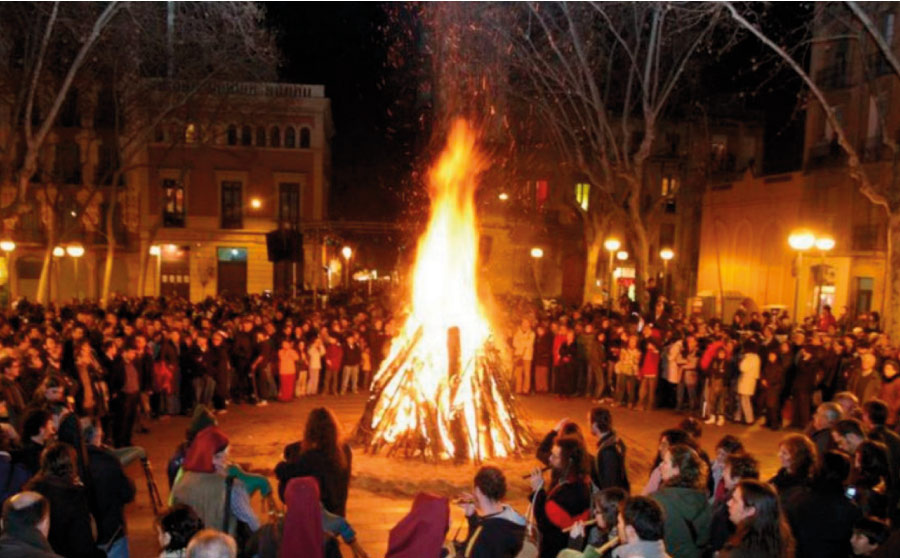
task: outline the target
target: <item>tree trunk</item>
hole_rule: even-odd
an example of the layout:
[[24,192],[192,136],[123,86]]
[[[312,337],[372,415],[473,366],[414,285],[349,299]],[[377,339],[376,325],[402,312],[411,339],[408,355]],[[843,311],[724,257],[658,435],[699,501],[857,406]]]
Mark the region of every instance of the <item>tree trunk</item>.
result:
[[118,181],[119,173],[114,173],[112,184],[110,190],[105,219],[105,229],[107,240],[106,258],[105,262],[103,280],[101,289],[100,304],[101,308],[105,308],[108,302],[116,245],[114,216],[117,199],[117,194],[115,185]]
[[637,207],[637,200],[633,198],[629,207],[630,227],[631,225],[634,245],[634,259],[636,267],[635,274],[635,287],[636,297],[642,311],[648,311],[649,299],[645,299],[645,290],[649,277],[650,263],[649,244],[647,232],[639,210]]
[[886,305],[888,309],[887,316],[882,316],[882,320],[886,321],[885,330],[895,343],[900,337],[900,272],[897,271],[900,267],[900,213],[894,212],[889,216],[889,229],[886,262],[885,263],[889,270],[888,274],[889,279],[885,289],[884,296],[888,299]]
[[[600,234],[590,234],[585,230],[586,265],[583,292],[583,304],[591,302],[591,298],[596,280],[596,272],[598,261],[603,249],[602,240]],[[603,280],[603,284],[607,285],[608,291],[610,286],[608,284],[610,276],[609,270],[607,270],[606,276]]]
[[49,224],[47,227],[47,240],[41,272],[39,279],[36,296],[36,301],[40,304],[46,304],[49,300],[50,275],[52,262],[52,253],[56,243],[56,213],[53,207],[50,207],[51,215]]

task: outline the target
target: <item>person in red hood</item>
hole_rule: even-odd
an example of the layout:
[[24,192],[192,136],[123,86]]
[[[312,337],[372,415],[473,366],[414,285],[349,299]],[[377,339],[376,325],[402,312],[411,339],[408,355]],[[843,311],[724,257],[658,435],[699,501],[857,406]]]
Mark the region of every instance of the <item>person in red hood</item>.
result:
[[385,558],[440,558],[445,537],[449,527],[449,500],[445,498],[425,493],[421,493],[416,496],[410,511],[389,533],[388,551]]
[[[324,508],[320,500],[318,483],[314,477],[306,476],[291,479],[286,486],[284,495],[287,508],[279,557],[290,558],[301,556],[308,558],[323,558],[341,555],[337,542],[338,535],[351,548],[355,558],[368,558],[368,555],[358,542],[354,531],[343,517],[333,514]],[[326,537],[326,531],[330,536]]]
[[[201,518],[207,527],[218,529],[234,536],[238,521],[244,522],[254,533],[259,527],[260,523],[250,504],[250,497],[242,480],[227,476],[229,440],[217,426],[210,426],[200,431],[188,449],[183,466],[183,473],[176,481],[172,489],[170,504],[185,504],[191,506]],[[230,502],[226,512],[226,499]],[[230,484],[230,499],[228,488]]]

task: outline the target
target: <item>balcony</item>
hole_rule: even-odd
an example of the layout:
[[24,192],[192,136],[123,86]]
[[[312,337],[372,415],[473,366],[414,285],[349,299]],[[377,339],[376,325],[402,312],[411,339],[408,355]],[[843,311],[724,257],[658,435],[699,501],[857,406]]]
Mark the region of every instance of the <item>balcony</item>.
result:
[[825,89],[839,89],[849,87],[849,82],[846,62],[839,62],[824,67],[816,73],[816,83],[821,87]]

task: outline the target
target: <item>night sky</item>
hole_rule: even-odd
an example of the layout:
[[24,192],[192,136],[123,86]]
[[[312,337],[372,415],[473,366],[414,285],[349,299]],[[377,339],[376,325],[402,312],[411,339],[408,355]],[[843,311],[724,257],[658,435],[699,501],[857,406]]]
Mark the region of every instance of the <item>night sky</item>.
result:
[[[413,105],[421,69],[389,63],[388,47],[410,22],[397,23],[397,3],[388,11],[384,3],[358,3],[266,2],[267,22],[275,33],[284,59],[278,75],[282,81],[324,84],[331,101],[336,134],[333,140],[333,181],[330,206],[333,218],[352,220],[393,220],[410,216],[410,208],[421,204],[421,192],[415,192],[415,180],[411,180],[417,148],[428,139],[421,137],[425,132]],[[753,39],[747,39],[721,57],[717,66],[711,69],[703,83],[716,85],[705,92],[711,95],[740,96],[746,99],[745,106],[765,118],[766,130],[765,172],[782,172],[799,168],[802,156],[803,112],[797,110],[798,79],[792,74],[765,62],[767,54]],[[787,32],[809,15],[798,3],[770,5],[764,21],[773,22]]]

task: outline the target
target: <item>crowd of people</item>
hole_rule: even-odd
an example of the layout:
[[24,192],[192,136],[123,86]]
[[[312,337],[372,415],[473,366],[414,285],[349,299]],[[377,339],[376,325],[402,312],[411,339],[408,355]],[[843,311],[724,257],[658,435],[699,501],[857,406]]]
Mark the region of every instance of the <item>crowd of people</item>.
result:
[[[536,453],[545,466],[529,476],[532,492],[528,514],[504,502],[508,480],[503,469],[488,464],[478,471],[471,490],[456,501],[470,521],[466,536],[448,539],[450,500],[425,494],[416,497],[409,515],[390,531],[390,558],[450,555],[481,558],[514,556],[647,558],[899,556],[900,438],[896,433],[900,395],[896,347],[878,329],[878,315],[832,316],[829,308],[797,325],[784,313],[757,312],[745,304],[728,322],[686,315],[651,288],[646,315],[625,300],[615,308],[536,308],[522,301],[505,301],[508,325],[494,339],[509,359],[509,388],[522,396],[545,393],[594,400],[586,431],[566,419],[544,438]],[[218,425],[218,416],[241,404],[268,405],[314,395],[339,395],[368,390],[394,336],[395,319],[378,305],[341,306],[315,312],[289,299],[255,296],[190,302],[164,299],[116,299],[104,310],[90,303],[42,307],[23,302],[0,319],[0,470],[3,510],[0,556],[128,557],[126,505],[135,498],[135,486],[124,469],[147,455],[132,443],[132,434],[154,428],[154,419],[179,414],[192,417],[186,436],[166,465],[171,498],[156,520],[162,556],[340,556],[340,540],[358,557],[367,557],[346,514],[353,454],[335,415],[324,406],[311,411],[302,439],[287,445],[275,470],[278,487],[230,462],[228,436]],[[638,409],[669,408],[684,415],[661,435],[648,483],[639,490],[629,483],[626,446],[613,429],[611,407]],[[769,482],[761,482],[758,462],[734,436],[722,436],[712,457],[698,443],[704,425],[720,427],[726,420],[791,430],[776,449],[783,467]],[[271,513],[257,513],[250,501],[258,495]]]

